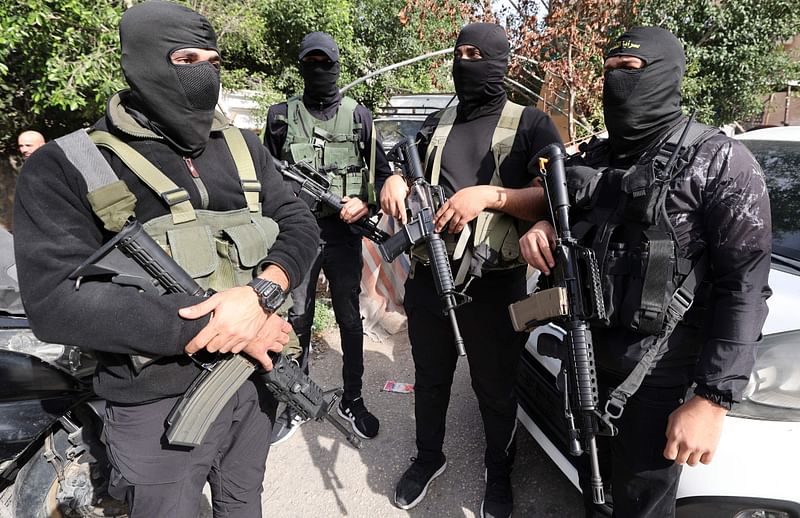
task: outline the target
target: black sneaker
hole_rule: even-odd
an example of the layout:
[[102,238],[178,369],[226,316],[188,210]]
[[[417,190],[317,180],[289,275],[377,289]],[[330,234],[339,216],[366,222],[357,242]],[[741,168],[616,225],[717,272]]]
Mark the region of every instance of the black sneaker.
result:
[[425,496],[428,488],[433,480],[445,471],[447,463],[443,453],[439,461],[427,462],[422,462],[412,456],[411,460],[413,464],[406,470],[397,484],[394,497],[394,504],[401,509],[410,509],[416,506]]
[[379,420],[371,413],[366,408],[361,397],[359,397],[351,401],[341,400],[338,406],[338,414],[342,417],[350,421],[353,431],[362,438],[367,439],[371,439],[377,436],[379,429]]
[[510,478],[507,476],[489,479],[486,484],[486,488],[484,498],[481,505],[481,518],[510,518],[513,508],[513,497]]
[[299,429],[301,425],[307,421],[297,414],[287,407],[281,414],[277,416],[272,432],[271,445],[277,445],[287,440]]

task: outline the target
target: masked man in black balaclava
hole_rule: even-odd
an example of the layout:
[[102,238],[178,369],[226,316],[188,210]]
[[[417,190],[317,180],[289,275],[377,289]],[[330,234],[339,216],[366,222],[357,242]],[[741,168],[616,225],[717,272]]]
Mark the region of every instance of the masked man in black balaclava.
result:
[[[288,315],[299,339],[302,352],[296,359],[307,373],[312,324],[314,319],[317,281],[321,271],[325,273],[330,288],[332,305],[340,333],[343,359],[343,396],[338,408],[339,415],[348,420],[356,434],[365,439],[375,438],[379,430],[379,420],[367,410],[362,397],[363,355],[363,331],[359,301],[362,268],[361,237],[348,225],[375,212],[375,191],[391,173],[386,156],[374,128],[370,111],[352,99],[341,95],[337,84],[340,73],[339,47],[328,33],[312,31],[303,38],[299,47],[299,68],[304,84],[303,94],[269,108],[263,143],[273,156],[291,163],[305,161],[318,169],[331,180],[330,192],[343,199],[344,205],[339,212],[319,204],[314,210],[318,225],[321,244],[316,260],[300,286],[292,292],[293,306]],[[277,444],[288,439],[303,422],[288,406],[278,417],[271,444]]]
[[[254,133],[237,130],[215,109],[220,87],[220,60],[214,31],[204,16],[177,4],[153,1],[136,4],[123,14],[120,24],[123,72],[130,88],[111,96],[105,116],[87,133],[79,131],[45,145],[26,162],[17,185],[15,230],[20,288],[33,329],[41,339],[93,350],[98,363],[94,378],[95,393],[107,400],[103,433],[112,469],[108,479],[110,494],[129,503],[131,518],[193,518],[198,516],[204,483],[210,482],[215,514],[244,518],[261,517],[261,494],[268,444],[277,404],[262,384],[248,379],[222,408],[199,446],[171,445],[167,437],[167,416],[203,369],[189,357],[198,351],[243,352],[270,370],[269,351],[281,351],[292,328],[275,313],[276,305],[307,271],[317,249],[316,226],[306,207],[285,184]],[[179,292],[165,295],[127,285],[127,276],[84,277],[78,290],[69,275],[133,217],[202,286],[217,292],[205,299]]]
[[[682,465],[710,464],[720,437],[724,417],[733,404],[739,401],[749,378],[766,313],[771,244],[770,208],[762,171],[746,147],[711,127],[689,122],[680,109],[680,87],[686,62],[680,40],[658,27],[636,27],[619,37],[606,55],[603,101],[608,140],[595,140],[569,161],[567,171],[574,207],[571,216],[575,233],[598,254],[608,316],[605,321],[591,323],[600,389],[600,409],[608,396],[625,412],[612,422],[619,428],[616,437],[600,437],[602,479],[611,484],[615,517],[674,517],[677,488]],[[550,248],[555,236],[549,222],[539,222],[519,241],[527,262],[547,275],[555,264]],[[587,498],[587,516],[607,516]],[[581,474],[584,496],[592,493],[585,470]],[[655,342],[653,363],[640,363]],[[672,170],[666,167],[676,148],[680,157]],[[638,364],[646,377],[628,376]],[[664,323],[650,324],[660,312]],[[693,385],[694,395],[687,400],[687,388]],[[679,318],[693,297],[691,309]],[[665,182],[661,192],[655,179]]]
[[[503,84],[509,57],[509,43],[503,28],[494,24],[476,23],[463,27],[455,44],[452,70],[458,104],[429,116],[420,131],[418,148],[425,161],[430,183],[442,185],[448,199],[436,212],[435,225],[451,251],[456,284],[473,299],[455,311],[467,354],[473,386],[479,404],[486,436],[486,488],[480,516],[503,517],[511,515],[513,500],[510,478],[515,452],[516,400],[514,394],[515,372],[527,335],[514,332],[506,306],[526,295],[526,268],[519,255],[517,239],[527,221],[535,220],[545,209],[541,187],[534,187],[526,166],[537,151],[561,140],[551,120],[541,111],[509,102]],[[446,415],[457,358],[451,322],[445,318],[430,267],[422,258],[412,257],[412,273],[406,283],[404,301],[415,367],[416,456],[397,484],[393,502],[402,509],[409,509],[421,502],[431,482],[446,469],[444,447]],[[408,188],[402,176],[389,177],[381,193],[382,211],[405,223]]]

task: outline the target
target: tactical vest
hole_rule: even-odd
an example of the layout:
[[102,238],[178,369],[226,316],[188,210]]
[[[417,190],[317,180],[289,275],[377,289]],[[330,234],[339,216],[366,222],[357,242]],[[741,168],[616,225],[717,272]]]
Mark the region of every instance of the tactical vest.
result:
[[[519,236],[527,230],[520,227],[525,223],[503,212],[494,210],[483,210],[474,221],[464,227],[457,240],[447,239],[448,251],[454,260],[462,259],[461,266],[455,277],[457,286],[463,283],[467,275],[480,276],[481,271],[499,270],[517,267],[525,264],[520,255]],[[499,168],[511,152],[522,114],[525,107],[507,100],[493,133],[490,150],[494,160],[495,167],[489,186],[503,186]],[[437,185],[440,179],[442,154],[457,115],[457,107],[453,106],[444,110],[427,148],[425,160],[426,168],[430,167],[432,185]]]
[[[573,225],[573,235],[583,244],[593,249],[600,265],[601,280],[607,318],[592,322],[594,326],[627,328],[643,335],[658,335],[662,333],[669,306],[689,275],[693,273],[692,284],[698,283],[697,257],[687,257],[688,251],[680,248],[665,207],[670,185],[690,161],[701,144],[719,133],[718,129],[692,122],[679,146],[685,126],[681,125],[665,141],[648,152],[631,169],[623,170],[610,168],[600,171],[590,168],[572,168],[567,187],[577,206],[585,209]],[[687,295],[690,305],[694,289],[694,285]],[[705,269],[705,258],[700,258],[701,268]]]
[[[88,134],[81,129],[56,140],[68,158],[83,176],[88,186],[88,199],[94,212],[108,230],[118,232],[129,218],[135,215],[135,197],[102,156],[97,147],[105,147],[116,155],[158,196],[169,206],[170,213],[142,223],[145,231],[158,242],[161,247],[205,289],[223,290],[249,282],[254,277],[254,268],[264,259],[277,237],[279,229],[276,221],[263,216],[259,199],[261,186],[247,145],[238,127],[227,127],[223,133],[236,165],[247,205],[241,209],[223,212],[192,208],[187,190],[179,187],[132,147],[110,133],[96,130]],[[205,187],[199,182],[200,194],[205,193]]]
[[[283,159],[294,163],[305,160],[319,170],[326,170],[331,181],[331,192],[339,196],[357,197],[370,204],[375,202],[374,188],[375,140],[375,127],[372,128],[371,160],[368,168],[362,156],[365,145],[360,136],[362,125],[353,121],[357,102],[350,97],[343,97],[335,117],[325,121],[317,119],[307,109],[299,96],[287,100],[287,136],[281,151]],[[336,213],[335,209],[324,206],[318,209],[316,216],[321,217]]]

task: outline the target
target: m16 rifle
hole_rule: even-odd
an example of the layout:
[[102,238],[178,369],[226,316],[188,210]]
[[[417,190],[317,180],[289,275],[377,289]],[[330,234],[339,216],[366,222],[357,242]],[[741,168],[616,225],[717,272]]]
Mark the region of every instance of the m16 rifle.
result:
[[455,285],[445,244],[439,233],[435,231],[434,218],[437,209],[444,203],[445,199],[441,186],[432,186],[425,179],[419,155],[414,141],[410,138],[405,138],[393,147],[387,155],[388,159],[398,164],[407,180],[411,182],[408,202],[410,217],[408,223],[378,246],[384,260],[390,262],[403,252],[410,250],[413,246],[424,243],[430,264],[437,293],[442,302],[444,314],[450,319],[455,339],[455,343],[459,356],[465,356],[464,342],[460,332],[455,313],[456,308],[471,301],[470,297],[456,290]]
[[[273,161],[276,168],[283,176],[297,186],[295,193],[308,204],[312,211],[316,210],[320,203],[336,210],[340,211],[344,205],[343,198],[330,192],[331,184],[325,169],[318,170],[303,160],[290,165],[287,161],[281,161],[273,157]],[[357,233],[378,244],[389,238],[389,234],[377,227],[377,223],[367,215],[349,225]]]
[[[549,280],[550,288],[535,292],[526,299],[510,305],[509,309],[516,331],[529,331],[532,327],[553,321],[565,330],[566,334],[562,347],[566,350],[538,352],[561,359],[560,385],[563,390],[564,411],[570,436],[570,454],[577,456],[585,453],[589,456],[593,503],[605,503],[603,484],[600,473],[595,435],[600,432],[600,416],[598,412],[598,389],[595,371],[592,338],[587,320],[604,317],[605,313],[598,267],[593,250],[580,245],[570,232],[569,203],[564,164],[564,152],[559,145],[551,144],[539,152],[531,163],[539,166],[533,173],[543,178],[557,237],[554,253],[556,265]],[[614,433],[607,428],[604,433]]]
[[[201,444],[209,428],[227,402],[248,378],[255,372],[278,401],[284,402],[305,419],[326,420],[339,430],[354,447],[360,447],[360,439],[329,413],[342,395],[341,389],[326,393],[303,372],[297,363],[272,350],[269,354],[274,369],[267,371],[259,370],[260,364],[243,354],[216,354],[202,362],[198,359],[202,353],[192,357],[203,369],[169,415],[167,437],[170,444],[193,447]],[[148,235],[137,221],[131,219],[114,238],[100,248],[70,275],[78,290],[83,280],[109,280],[117,284],[136,287],[142,291],[162,295],[168,293],[185,293],[190,295],[206,297],[214,294],[213,290],[205,290],[190,276]],[[143,368],[159,358],[146,356],[131,356],[135,370]]]

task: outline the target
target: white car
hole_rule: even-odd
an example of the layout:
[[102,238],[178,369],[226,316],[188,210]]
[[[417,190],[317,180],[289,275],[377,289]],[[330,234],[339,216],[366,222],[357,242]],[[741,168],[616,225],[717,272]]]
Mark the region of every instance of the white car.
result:
[[[800,318],[797,313],[800,309],[800,126],[756,130],[735,136],[749,147],[764,169],[770,194],[773,220],[773,252],[769,283],[774,293],[768,300],[769,314],[763,329],[764,339],[758,350],[755,366],[742,403],[736,404],[726,417],[721,442],[711,464],[684,468],[677,494],[677,517],[682,518],[800,518]],[[531,335],[524,352],[518,385],[520,405],[518,415],[522,424],[577,488],[578,478],[574,464],[575,458],[568,455],[561,397],[555,386],[555,377],[559,370],[559,361],[539,354],[536,346],[542,340],[561,340],[564,332],[551,325],[537,328]]]

